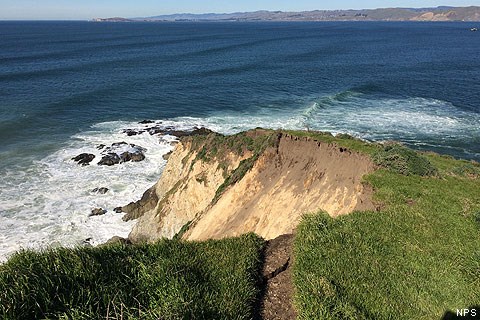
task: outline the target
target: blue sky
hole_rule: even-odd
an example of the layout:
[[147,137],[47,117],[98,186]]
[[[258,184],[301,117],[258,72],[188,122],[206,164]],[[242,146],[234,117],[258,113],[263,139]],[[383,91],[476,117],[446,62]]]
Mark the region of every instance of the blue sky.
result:
[[133,1],[127,0],[0,0],[0,20],[19,19],[90,19],[96,17],[111,17],[115,16],[128,17],[140,17],[174,13],[183,13],[230,12],[264,10],[296,11],[322,9],[351,9],[390,7],[430,7],[442,5],[459,6],[480,5],[480,0],[463,1],[459,0],[445,0],[444,2],[432,0],[421,1],[401,0],[382,1],[376,0],[363,1],[345,0],[329,1],[297,0],[293,1],[281,0],[248,0],[238,1],[214,0],[210,1],[188,0],[137,0]]

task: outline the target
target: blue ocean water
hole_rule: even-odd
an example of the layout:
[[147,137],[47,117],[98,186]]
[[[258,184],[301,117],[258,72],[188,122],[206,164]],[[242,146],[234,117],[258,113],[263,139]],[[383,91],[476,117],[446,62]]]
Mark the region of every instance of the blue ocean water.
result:
[[[0,183],[0,256],[20,247],[76,243],[88,237],[100,242],[114,234],[128,234],[132,224],[122,224],[120,218],[112,214],[94,219],[85,217],[91,207],[101,206],[110,208],[138,198],[145,189],[157,180],[164,163],[160,156],[172,148],[168,142],[146,136],[126,137],[121,130],[138,126],[138,120],[151,119],[179,128],[203,126],[225,133],[232,133],[259,126],[275,128],[313,129],[349,133],[368,140],[399,140],[415,148],[436,151],[462,158],[480,160],[480,34],[470,31],[471,23],[321,22],[283,23],[129,23],[54,22],[0,22],[0,175],[4,177]],[[96,166],[80,168],[69,159],[82,151],[93,152],[95,144],[127,141],[149,147],[145,163],[107,168]],[[111,191],[105,196],[92,195],[89,189],[100,185],[108,185]]]

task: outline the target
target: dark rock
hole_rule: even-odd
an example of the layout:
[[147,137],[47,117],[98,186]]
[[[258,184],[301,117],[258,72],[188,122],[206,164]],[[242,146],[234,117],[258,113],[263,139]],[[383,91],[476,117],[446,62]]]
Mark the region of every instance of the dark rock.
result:
[[168,160],[172,153],[172,151],[171,151],[163,155],[162,154],[162,158],[165,160]]
[[127,136],[133,136],[142,134],[146,131],[144,130],[127,129],[125,129],[124,128],[123,133],[127,134]]
[[123,162],[127,162],[131,160],[131,153],[129,152],[123,152],[120,156],[120,161]]
[[116,213],[122,213],[123,211],[122,212],[122,207],[117,207],[112,210]]
[[121,163],[122,162],[126,162],[130,161],[137,162],[142,161],[145,159],[145,155],[141,151],[133,152],[134,153],[130,152],[126,151],[128,152],[123,152],[120,156]]
[[104,149],[102,148],[105,148],[106,145],[105,144],[101,144],[96,147],[98,150]]
[[207,135],[211,133],[213,133],[214,132],[204,127],[198,128],[196,128],[192,131],[181,130],[177,130],[176,131],[174,127],[165,127],[163,128],[158,126],[154,126],[147,129],[147,130],[151,135],[160,134],[167,135],[171,135],[176,137],[180,137],[196,135]]
[[92,192],[100,194],[106,194],[109,190],[109,189],[105,187],[101,187],[99,188],[94,188],[92,191]]
[[150,120],[143,120],[138,123],[140,124],[149,124],[154,123],[154,121]]
[[96,209],[92,209],[90,215],[89,213],[89,217],[94,216],[104,215],[104,214],[108,211],[102,208],[94,208]]
[[88,247],[92,247],[92,244],[89,242],[93,239],[90,237],[82,241],[83,246]]
[[98,165],[104,165],[111,166],[120,163],[120,157],[115,153],[109,153],[105,155],[104,155],[100,161],[99,160]]
[[160,134],[164,134],[165,133],[165,129],[163,129],[159,127],[150,127],[152,128],[148,128],[147,130],[150,135]]
[[89,164],[95,157],[95,155],[86,153],[83,153],[71,159],[73,160],[79,164],[84,166]]
[[145,154],[144,156],[143,152],[134,152],[136,153],[131,153],[130,155],[131,161],[136,162],[143,161],[145,158]]
[[178,137],[188,136],[199,135],[207,135],[211,133],[213,133],[214,132],[204,127],[200,127],[202,128],[196,128],[192,131],[182,131],[174,130],[169,132],[168,134]]
[[[111,166],[117,164],[130,161],[137,162],[145,160],[145,155],[146,149],[140,146],[133,144],[129,144],[125,142],[115,142],[111,146],[106,148],[102,153],[103,157],[98,164],[103,165]],[[123,150],[127,149],[127,151]]]
[[133,220],[143,216],[144,213],[155,208],[159,200],[159,199],[156,193],[155,186],[153,186],[146,191],[142,196],[140,200],[136,202],[132,202],[127,205],[122,207],[122,212],[127,213],[121,218],[125,221]]
[[171,130],[173,131],[168,131],[164,133],[170,135],[177,137],[183,137],[192,135],[192,132],[188,131],[176,130]]
[[132,244],[130,240],[128,239],[123,238],[118,236],[115,236],[113,237],[107,241],[104,245],[108,245],[120,243],[123,244],[128,245]]
[[126,145],[128,145],[128,143],[124,141],[120,142],[111,143],[113,144],[110,146],[115,147]]
[[207,135],[215,132],[211,130],[204,127],[200,127],[202,128],[196,128],[192,131],[191,135]]

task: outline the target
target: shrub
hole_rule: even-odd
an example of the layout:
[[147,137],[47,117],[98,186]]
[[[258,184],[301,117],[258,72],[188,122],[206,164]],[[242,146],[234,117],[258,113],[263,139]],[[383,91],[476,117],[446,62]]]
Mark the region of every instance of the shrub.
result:
[[430,163],[428,159],[424,157],[417,152],[399,144],[390,144],[373,154],[372,159],[377,165],[399,174],[408,175],[430,176],[434,176],[438,174],[438,170]]

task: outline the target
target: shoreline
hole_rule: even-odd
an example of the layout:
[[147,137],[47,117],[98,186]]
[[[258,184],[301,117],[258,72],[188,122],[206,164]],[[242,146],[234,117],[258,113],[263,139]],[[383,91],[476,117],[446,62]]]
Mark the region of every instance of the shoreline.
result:
[[[92,164],[84,167],[74,162],[71,158],[79,155],[63,150],[60,156],[61,163],[67,164],[67,170],[79,170],[77,174],[94,174],[92,179],[85,180],[87,184],[75,197],[81,200],[78,196],[89,198],[92,203],[89,207],[90,209],[74,214],[78,217],[72,220],[72,223],[65,224],[63,228],[66,236],[60,241],[63,245],[72,246],[86,244],[86,243],[95,245],[102,244],[106,242],[116,235],[126,239],[133,229],[136,222],[128,222],[131,224],[127,228],[122,219],[123,214],[112,212],[120,206],[126,206],[129,202],[133,203],[139,200],[146,190],[156,183],[161,176],[161,171],[166,162],[166,155],[172,151],[174,145],[179,137],[189,135],[186,133],[194,130],[195,126],[176,128],[167,121],[158,120],[147,123],[137,122],[137,127],[132,124],[128,127],[113,127],[111,133],[115,136],[107,138],[110,142],[106,144],[105,137],[100,136],[91,141],[90,146],[90,150],[95,149],[101,144],[107,145],[103,148],[112,147],[111,144],[122,142],[131,138],[142,137],[152,137],[155,142],[149,149],[149,153],[158,147],[163,148],[165,147],[157,145],[161,135],[163,143],[170,146],[159,153],[155,152],[154,158],[156,162],[153,166],[157,166],[156,173],[151,176],[145,186],[137,188],[135,192],[136,196],[131,197],[124,202],[120,196],[118,187],[106,191],[106,195],[93,191],[96,189],[109,188],[109,185],[101,182],[102,178],[99,179],[97,175],[90,169],[105,171],[105,179],[111,179],[112,174],[119,175],[129,174],[133,176],[131,170],[137,166],[142,164],[142,162],[125,162],[111,166],[98,166],[95,162],[99,162],[101,155],[100,150]],[[110,231],[108,237],[102,236],[101,240],[94,240],[98,239],[95,233],[88,234],[84,237],[75,239],[70,236],[71,232],[66,230],[74,230],[82,227],[85,223],[95,225],[111,225],[113,219],[118,222],[118,226],[126,230],[122,232]],[[52,173],[61,171],[65,174],[64,169],[52,167],[51,161],[56,162],[57,155],[46,159],[45,166],[55,169]],[[92,209],[109,210],[106,216],[88,217]],[[39,240],[33,247],[39,247],[43,248],[55,238],[44,238],[40,237]],[[102,203],[102,198],[116,196],[118,199],[108,205]],[[31,243],[31,235],[25,230],[25,244]],[[79,137],[80,140],[85,140],[87,136],[82,133]],[[154,160],[148,154],[145,161]],[[58,215],[58,221],[62,221],[64,217]],[[52,245],[57,246],[58,240],[56,239]],[[123,192],[127,192],[128,188],[123,187]],[[137,142],[140,147],[143,147],[141,143]],[[89,151],[85,149],[81,149],[82,151]],[[201,129],[207,133],[206,129]],[[15,219],[11,221],[15,224]],[[135,176],[135,180],[139,177]],[[130,183],[136,182],[133,180]]]

